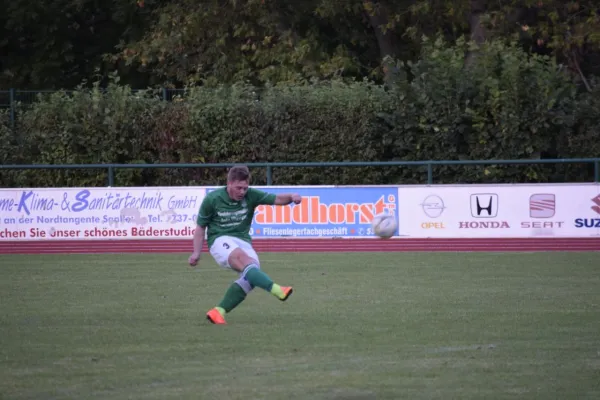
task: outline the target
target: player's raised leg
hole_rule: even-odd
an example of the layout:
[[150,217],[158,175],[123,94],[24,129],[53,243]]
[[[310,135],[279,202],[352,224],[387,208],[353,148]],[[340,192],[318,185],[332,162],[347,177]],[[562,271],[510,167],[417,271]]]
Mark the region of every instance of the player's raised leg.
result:
[[211,253],[217,262],[240,273],[240,277],[231,284],[220,303],[207,313],[207,319],[215,324],[225,324],[225,314],[230,312],[243,302],[249,292],[255,287],[261,288],[272,294],[284,302],[294,292],[291,287],[283,287],[273,282],[271,278],[260,269],[257,255],[251,247],[245,250],[239,246],[239,242],[232,238],[223,237],[216,240],[214,244],[211,248]]
[[229,265],[235,270],[241,273],[241,278],[246,280],[252,287],[258,287],[272,294],[282,301],[285,301],[293,293],[293,288],[288,286],[281,286],[275,283],[265,272],[261,270],[256,260],[251,257],[242,248],[236,248],[231,254],[229,258]]

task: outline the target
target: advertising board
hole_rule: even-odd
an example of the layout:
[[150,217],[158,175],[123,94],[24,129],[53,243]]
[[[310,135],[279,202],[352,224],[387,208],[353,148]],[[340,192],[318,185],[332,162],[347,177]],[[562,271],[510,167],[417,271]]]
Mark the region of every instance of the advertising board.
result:
[[533,237],[585,237],[600,235],[600,186],[596,184],[575,184],[533,185],[521,184],[519,185],[463,185],[407,186],[399,188],[400,198],[399,216],[402,223],[400,232],[401,236],[414,237],[459,238],[463,237],[486,238]]
[[[154,187],[150,188],[78,188],[44,189],[0,189],[0,240],[121,239],[181,239],[192,238],[200,205],[206,194],[215,187]],[[340,237],[372,237],[370,222],[375,213],[386,212],[396,214],[398,207],[398,191],[395,187],[256,187],[273,193],[296,192],[305,198],[300,205],[277,206],[258,206],[250,234],[258,238],[291,237],[315,238]]]
[[[302,204],[283,206],[258,206],[250,232],[254,238],[373,238],[370,223],[373,216],[382,212],[392,213],[398,217],[398,230],[395,236],[401,238],[508,238],[531,237],[600,237],[600,184],[561,184],[547,185],[521,184],[517,185],[343,186],[256,187],[273,193],[296,192],[303,196]],[[206,194],[216,187],[185,187],[6,189],[0,189],[0,241],[99,239],[192,239],[200,205]]]
[[206,192],[205,188],[195,187],[151,187],[147,188],[85,188],[0,190],[0,240],[123,239],[165,238],[183,238],[192,237],[196,214]]

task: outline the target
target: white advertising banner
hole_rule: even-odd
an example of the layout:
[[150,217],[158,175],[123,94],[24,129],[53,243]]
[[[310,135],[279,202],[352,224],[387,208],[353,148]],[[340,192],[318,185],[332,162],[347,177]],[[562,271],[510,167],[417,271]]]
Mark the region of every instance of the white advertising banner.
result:
[[516,184],[514,185],[459,185],[403,186],[399,188],[399,208],[400,236],[420,238],[465,238],[552,237],[591,237],[600,235],[600,185],[596,184]]
[[[600,237],[600,184],[521,185],[466,185],[325,187],[321,186],[285,187],[264,187],[260,189],[277,193],[291,191],[300,193],[304,199],[302,204],[282,207],[262,206],[258,208],[249,234],[257,238],[298,237],[309,238],[348,238],[373,237],[369,221],[376,213],[387,212],[399,217],[397,237],[422,238],[499,238],[522,237]],[[90,188],[0,189],[0,241],[44,240],[151,239],[192,239],[197,213],[204,197],[211,187],[138,187],[134,188]]]
[[198,210],[206,192],[205,188],[195,187],[150,187],[146,188],[75,188],[53,189],[0,189],[0,240],[55,240],[78,239],[119,239],[188,238],[192,237]]
[[[202,200],[214,187],[150,187],[142,188],[4,189],[0,189],[0,241],[90,239],[191,239],[196,225],[197,216]],[[395,214],[398,207],[398,190],[396,186],[349,187],[313,186],[275,187],[257,187],[271,193],[296,192],[304,197],[301,205],[273,206],[258,206],[249,234],[257,238],[279,238],[283,237],[324,238],[374,237],[370,227],[370,222],[376,213],[387,212]]]

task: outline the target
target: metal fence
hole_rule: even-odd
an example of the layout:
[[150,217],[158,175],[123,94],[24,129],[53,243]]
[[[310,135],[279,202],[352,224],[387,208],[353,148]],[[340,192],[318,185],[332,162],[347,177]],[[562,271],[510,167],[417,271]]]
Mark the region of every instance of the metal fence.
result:
[[[427,166],[427,184],[434,184],[433,166],[462,165],[524,165],[547,164],[592,164],[594,168],[594,182],[600,183],[600,158],[573,158],[571,159],[546,159],[532,160],[528,159],[512,160],[480,160],[406,161],[358,162],[300,162],[246,163],[249,168],[266,168],[267,185],[273,185],[273,168],[304,167],[308,168],[321,167],[366,167],[407,166],[412,167]],[[120,169],[192,168],[221,168],[232,167],[233,163],[168,163],[166,164],[99,164],[27,165],[0,165],[0,170],[50,169],[98,169],[107,171],[107,186],[115,186],[115,170]]]

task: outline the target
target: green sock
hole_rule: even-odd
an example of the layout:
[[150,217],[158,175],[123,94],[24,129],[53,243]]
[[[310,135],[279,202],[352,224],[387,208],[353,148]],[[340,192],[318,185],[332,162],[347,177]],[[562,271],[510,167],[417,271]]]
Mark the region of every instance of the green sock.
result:
[[236,307],[246,298],[246,294],[242,288],[238,284],[234,282],[228,289],[224,297],[219,304],[217,308],[222,315],[231,311]]
[[261,288],[267,291],[267,292],[271,292],[273,286],[273,282],[271,278],[257,267],[248,268],[245,273],[245,278],[252,286]]
[[284,298],[284,293],[279,285],[273,282],[271,278],[265,273],[258,268],[251,268],[246,271],[245,277],[248,282],[255,287],[258,287],[263,289],[279,298]]

